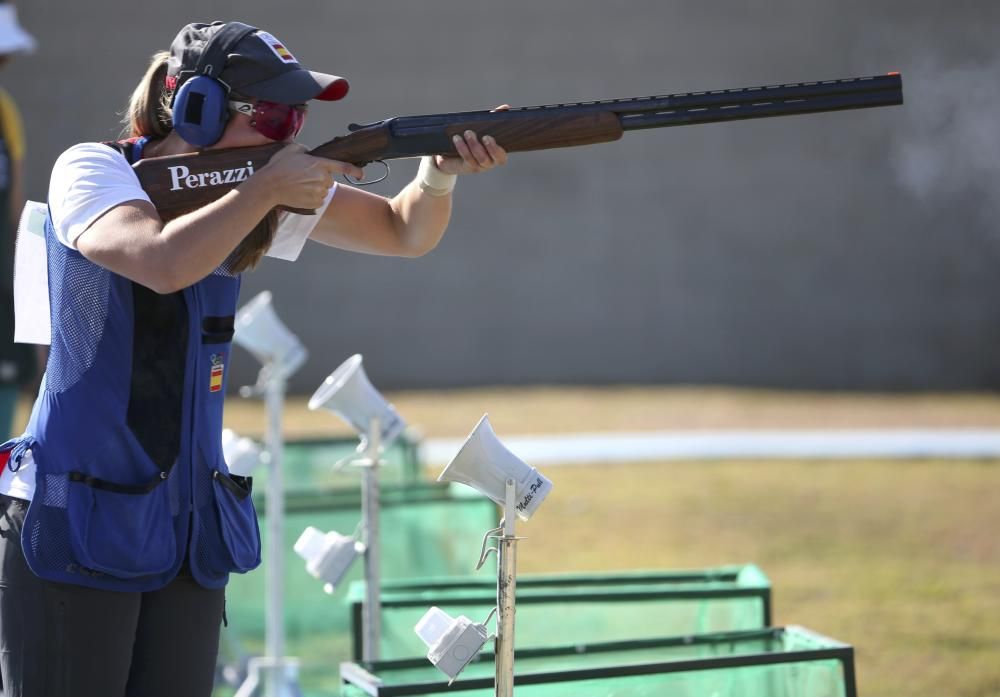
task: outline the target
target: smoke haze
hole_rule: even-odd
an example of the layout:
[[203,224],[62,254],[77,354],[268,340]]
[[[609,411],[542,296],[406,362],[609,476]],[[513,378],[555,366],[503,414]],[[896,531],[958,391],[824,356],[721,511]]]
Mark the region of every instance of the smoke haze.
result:
[[974,207],[971,212],[995,230],[1000,212],[1000,57],[990,62],[947,66],[927,60],[914,66],[904,77],[906,105],[902,112],[900,128],[894,132],[893,165],[907,192],[929,206],[962,200]]

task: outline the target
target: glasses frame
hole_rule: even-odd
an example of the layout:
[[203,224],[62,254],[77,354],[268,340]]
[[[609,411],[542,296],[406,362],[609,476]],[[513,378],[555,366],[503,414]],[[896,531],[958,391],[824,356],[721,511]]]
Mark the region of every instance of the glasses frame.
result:
[[[227,101],[229,106],[236,113],[248,116],[251,120],[250,125],[264,136],[276,141],[283,141],[297,136],[304,124],[306,115],[308,111],[308,105],[304,104],[298,105],[289,105],[267,100],[257,100],[253,102],[233,99]],[[281,107],[291,110],[299,114],[298,118],[293,119],[294,130],[287,134],[282,138],[272,138],[273,133],[269,133],[259,128],[257,120],[258,108],[262,108],[261,105]]]

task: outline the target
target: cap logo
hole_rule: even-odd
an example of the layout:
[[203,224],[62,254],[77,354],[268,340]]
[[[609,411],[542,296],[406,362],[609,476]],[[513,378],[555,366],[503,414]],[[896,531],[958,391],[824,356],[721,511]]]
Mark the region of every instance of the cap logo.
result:
[[299,63],[293,55],[287,48],[272,35],[265,31],[258,31],[257,35],[283,63]]

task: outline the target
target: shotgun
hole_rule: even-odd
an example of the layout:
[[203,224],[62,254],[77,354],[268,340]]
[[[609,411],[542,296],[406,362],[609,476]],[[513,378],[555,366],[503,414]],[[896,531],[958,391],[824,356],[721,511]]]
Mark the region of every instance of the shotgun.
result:
[[[309,151],[311,155],[362,165],[393,159],[455,153],[451,137],[470,129],[480,136],[491,135],[508,153],[578,146],[617,140],[626,131],[903,104],[901,74],[891,73],[877,76],[643,97],[513,108],[502,111],[478,111],[395,117],[364,125],[350,124],[347,135],[337,137]],[[218,199],[265,164],[285,144],[275,143],[261,146],[202,151],[195,153],[144,159],[133,165],[140,182],[163,219],[168,220]]]

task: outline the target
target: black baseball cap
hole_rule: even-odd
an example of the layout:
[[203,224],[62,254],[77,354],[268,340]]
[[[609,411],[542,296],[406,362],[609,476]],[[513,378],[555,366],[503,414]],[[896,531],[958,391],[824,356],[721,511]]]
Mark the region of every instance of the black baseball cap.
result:
[[[171,44],[166,83],[169,88],[176,89],[189,79],[200,74],[208,74],[224,83],[231,91],[246,96],[287,104],[300,104],[315,99],[327,101],[339,100],[347,94],[349,87],[347,80],[338,76],[308,70],[302,67],[285,45],[268,32],[237,22],[217,22],[207,23],[193,23],[184,27]],[[206,51],[212,39],[220,32],[224,32],[211,47],[209,55]]]

